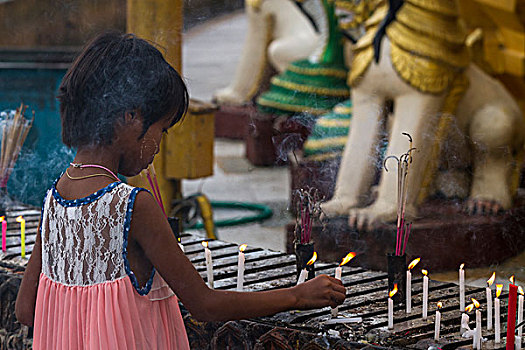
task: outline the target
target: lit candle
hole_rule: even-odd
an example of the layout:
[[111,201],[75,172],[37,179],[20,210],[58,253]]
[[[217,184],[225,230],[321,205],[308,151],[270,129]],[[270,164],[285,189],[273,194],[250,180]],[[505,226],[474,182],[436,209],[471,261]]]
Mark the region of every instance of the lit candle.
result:
[[422,270],[423,276],[424,274],[423,281],[423,298],[422,313],[422,317],[425,321],[427,319],[428,307],[428,282],[429,284],[428,271],[426,270]]
[[406,313],[411,313],[411,296],[412,298],[411,292],[412,286],[411,288],[412,276],[411,271],[417,264],[420,260],[420,258],[415,258],[408,266],[408,268],[406,274]]
[[[297,283],[297,285],[298,285],[305,282],[306,278],[307,278],[308,272],[306,268],[305,268],[301,270]],[[314,251],[312,258],[307,262],[307,266],[310,266],[315,263],[315,262],[317,258],[317,253]],[[339,278],[337,279],[341,279],[341,269],[339,269]],[[337,270],[336,272],[336,279],[337,277]]]
[[24,258],[25,258],[26,253],[25,250],[25,220],[22,216],[18,216],[16,219],[16,221],[20,223],[21,241],[21,257]]
[[2,251],[5,252],[6,252],[6,245],[7,227],[7,221],[5,218],[5,216],[1,216],[3,217],[0,217],[0,222],[2,222]]
[[439,310],[441,309],[443,303],[439,302],[437,304],[438,309],[436,310],[435,321],[435,329],[434,340],[439,341],[440,333],[441,314]]
[[507,331],[506,350],[514,350],[515,344],[515,337],[516,315],[517,287],[514,283],[514,276],[510,276],[509,293],[508,305],[507,318]]
[[[523,321],[523,316],[524,296],[524,292],[523,288],[520,285],[518,288],[519,295],[518,298],[518,324],[521,324]],[[523,330],[523,326],[519,326],[518,329],[518,338],[519,336],[521,341]],[[521,348],[521,344],[520,342],[520,346]]]
[[245,256],[244,251],[248,245],[244,244],[240,246],[239,247],[238,264],[237,285],[237,291],[242,291],[243,289],[244,280],[245,262]]
[[476,299],[472,298],[471,300],[476,308],[476,325],[475,334],[473,342],[473,348],[477,349],[481,349],[482,332],[481,325],[481,310],[479,309],[480,305],[480,304]]
[[494,302],[494,306],[495,310],[494,314],[495,318],[494,326],[495,330],[495,343],[499,344],[501,341],[501,332],[500,311],[500,301],[499,297],[501,294],[503,286],[503,284],[496,284],[496,296]]
[[460,265],[459,274],[459,281],[460,301],[460,311],[464,311],[465,309],[465,274],[464,267],[465,263]]
[[[471,310],[470,306],[474,307],[472,306],[474,305],[469,305],[466,309],[464,313],[463,312],[461,316],[460,335],[463,335],[466,331],[470,330],[469,323],[469,317],[467,313],[465,312],[470,312]],[[469,309],[470,307],[470,311]]]
[[[339,265],[335,270],[335,278],[341,280],[342,276],[342,266],[349,262],[350,261],[356,256],[356,252],[350,252],[343,258],[341,263]],[[336,317],[338,313],[338,307],[331,309],[331,313],[332,317]]]
[[492,292],[491,287],[494,281],[496,276],[495,272],[494,271],[492,275],[487,282],[486,292],[487,304],[487,330],[492,330],[493,326],[493,318],[492,311],[493,307],[492,298]]
[[208,242],[203,240],[202,244],[204,248],[205,252],[205,256],[207,273],[208,286],[211,288],[215,287],[214,286],[213,265],[212,260],[211,251],[208,247]]
[[393,317],[393,296],[397,293],[398,289],[397,286],[397,282],[396,284],[395,282],[394,287],[389,293],[388,304],[388,329],[392,329],[394,328]]

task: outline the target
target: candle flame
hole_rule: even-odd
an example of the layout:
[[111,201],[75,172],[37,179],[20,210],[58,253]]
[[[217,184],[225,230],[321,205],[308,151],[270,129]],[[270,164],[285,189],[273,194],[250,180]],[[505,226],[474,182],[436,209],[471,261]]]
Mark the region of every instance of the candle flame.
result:
[[491,284],[493,284],[495,280],[496,274],[494,271],[493,273],[489,280],[487,280],[487,283],[489,287],[493,285]]
[[16,219],[16,221],[21,223],[24,222],[25,222],[25,220],[22,216],[18,216]]
[[317,259],[317,253],[314,251],[312,258],[307,262],[307,266],[313,265]]
[[4,221],[5,220],[5,216],[1,216],[0,218],[0,222]]
[[463,269],[465,265],[463,262],[460,266],[460,270],[464,270]]
[[496,284],[496,296],[498,299],[500,295],[501,295],[503,287],[503,284]]
[[472,301],[474,306],[477,308],[481,307],[480,306],[480,304],[475,298],[471,298]]
[[513,274],[509,279],[511,283],[511,284],[515,284],[515,277]]
[[203,247],[208,248],[208,241],[202,241],[202,243],[201,243]]
[[389,298],[391,298],[396,294],[398,290],[397,283],[396,284],[395,282],[394,287],[389,293]]
[[343,266],[344,265],[353,259],[356,255],[356,253],[354,252],[350,252],[345,256],[339,266]]
[[244,252],[247,246],[247,244],[243,244],[239,246],[239,250],[240,252]]
[[438,302],[437,305],[438,309],[441,309],[443,306],[442,302]]
[[421,259],[419,258],[417,258],[413,260],[408,266],[408,270],[411,270],[412,269],[418,264]]
[[523,288],[520,286],[518,286],[518,291],[521,295],[525,295]]
[[421,271],[423,275],[427,276],[428,275],[428,271],[424,269],[421,270]]
[[469,304],[469,305],[465,307],[465,311],[468,313],[470,313],[474,308],[474,304]]

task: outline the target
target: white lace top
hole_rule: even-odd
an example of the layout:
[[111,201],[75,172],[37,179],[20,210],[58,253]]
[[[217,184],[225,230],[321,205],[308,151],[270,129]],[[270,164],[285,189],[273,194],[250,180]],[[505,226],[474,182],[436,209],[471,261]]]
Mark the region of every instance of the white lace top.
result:
[[134,201],[138,192],[145,189],[136,188],[121,182],[115,182],[85,198],[73,200],[66,200],[62,198],[56,189],[56,183],[47,193],[42,210],[41,236],[42,240],[42,272],[52,280],[59,283],[70,286],[87,286],[110,281],[129,276],[132,284],[140,295],[147,295],[153,288],[156,300],[165,298],[174,294],[158,274],[154,282],[155,270],[153,269],[150,278],[144,287],[140,287],[135,276],[131,270],[127,258],[127,239],[129,231]]

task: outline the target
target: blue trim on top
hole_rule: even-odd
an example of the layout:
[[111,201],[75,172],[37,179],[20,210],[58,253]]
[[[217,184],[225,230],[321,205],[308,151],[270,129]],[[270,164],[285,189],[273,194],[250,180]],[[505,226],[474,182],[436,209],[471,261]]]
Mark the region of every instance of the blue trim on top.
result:
[[127,257],[128,251],[127,253],[128,238],[130,227],[133,208],[136,197],[139,191],[143,191],[150,192],[145,189],[141,188],[133,188],[128,200],[128,203],[124,225],[124,233],[123,254],[124,264],[125,270],[129,277],[133,286],[139,295],[147,295],[151,289],[155,272],[155,268],[152,268],[151,276],[144,286],[141,288],[135,275],[131,269]]
[[59,204],[65,207],[71,207],[85,205],[93,202],[99,198],[106,193],[110,191],[117,186],[123,182],[114,182],[101,189],[90,195],[82,198],[71,200],[67,200],[62,197],[57,191],[56,186],[58,179],[54,183],[51,190],[54,198]]

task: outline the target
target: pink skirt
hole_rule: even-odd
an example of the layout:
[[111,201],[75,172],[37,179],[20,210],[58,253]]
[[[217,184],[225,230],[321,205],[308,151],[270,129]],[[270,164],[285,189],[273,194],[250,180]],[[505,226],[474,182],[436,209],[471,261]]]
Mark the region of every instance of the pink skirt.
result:
[[176,296],[160,300],[151,301],[148,296],[140,296],[135,290],[128,276],[115,280],[88,286],[68,286],[54,281],[41,273],[37,295],[34,326],[33,349],[97,349],[189,349],[188,339]]

